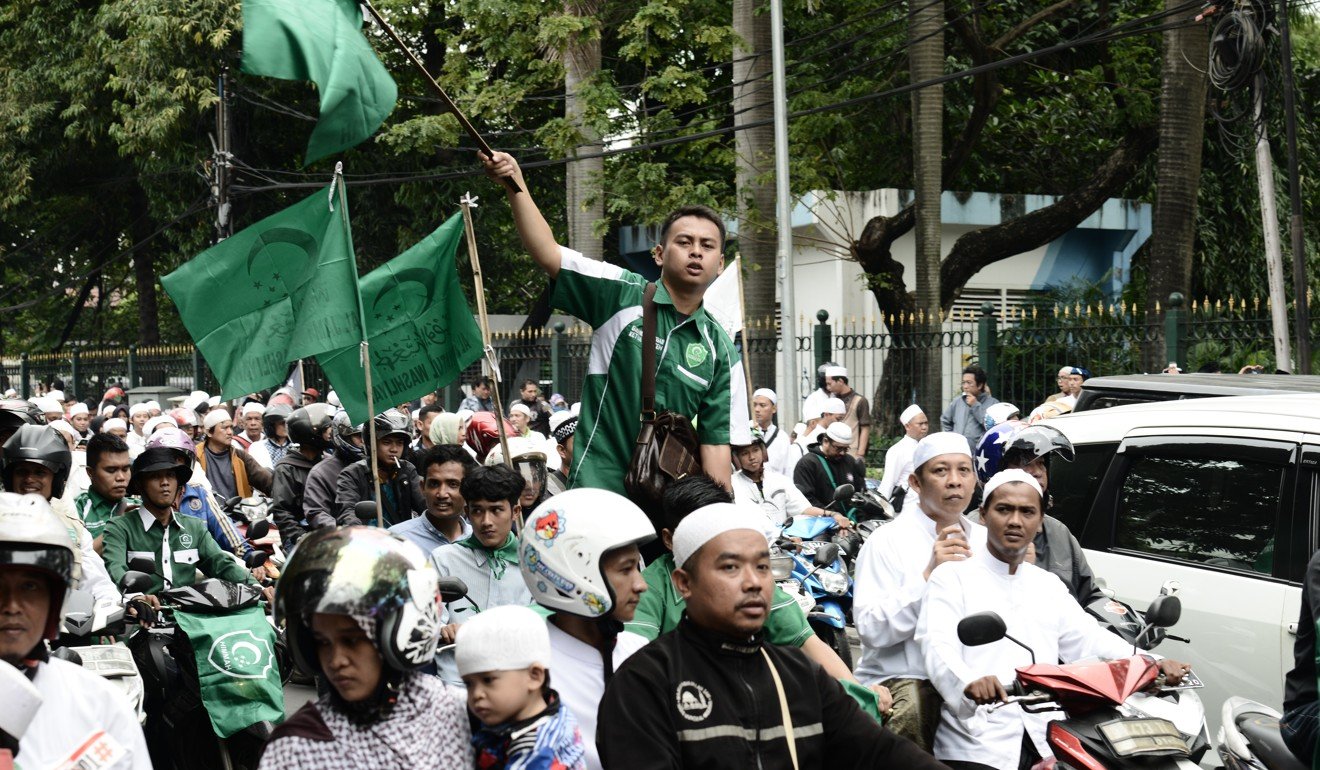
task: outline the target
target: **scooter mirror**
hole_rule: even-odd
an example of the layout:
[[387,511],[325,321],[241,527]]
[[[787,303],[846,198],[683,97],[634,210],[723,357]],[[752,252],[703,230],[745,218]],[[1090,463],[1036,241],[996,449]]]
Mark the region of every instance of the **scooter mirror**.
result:
[[152,576],[146,572],[131,569],[122,576],[118,583],[118,587],[122,593],[144,593],[152,588]]
[[225,500],[222,506],[223,509],[227,511],[231,511],[236,508],[243,498],[235,496]]
[[438,586],[441,598],[444,603],[449,603],[467,596],[468,589],[464,581],[455,577],[441,577],[438,581]]
[[855,495],[855,489],[853,485],[845,483],[836,488],[833,497],[834,502],[847,502]]
[[358,502],[354,506],[354,510],[355,514],[359,520],[365,523],[374,520],[377,515],[377,506],[376,502],[368,500],[363,500]]
[[839,546],[833,543],[827,543],[817,548],[813,558],[813,564],[818,567],[826,567],[834,563],[839,558]]
[[960,621],[957,627],[959,640],[966,646],[979,646],[992,643],[1005,638],[1007,631],[1006,625],[1002,618],[996,612],[986,611],[967,616]]
[[1176,624],[1180,618],[1181,612],[1181,602],[1177,596],[1166,595],[1157,597],[1151,604],[1145,614],[1146,623],[1152,627],[1168,628]]
[[155,573],[156,569],[154,560],[149,557],[133,557],[128,562],[128,566],[130,570],[145,573],[148,575]]
[[269,519],[262,519],[248,526],[247,539],[250,541],[261,540],[269,534],[271,527]]
[[244,558],[245,564],[250,570],[265,565],[269,557],[264,551],[253,549],[248,552]]

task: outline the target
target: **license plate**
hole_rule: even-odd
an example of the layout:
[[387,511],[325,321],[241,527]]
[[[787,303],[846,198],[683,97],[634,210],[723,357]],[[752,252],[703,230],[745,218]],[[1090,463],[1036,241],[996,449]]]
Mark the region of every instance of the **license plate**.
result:
[[1165,719],[1149,718],[1140,719],[1118,719],[1098,725],[1098,729],[1109,745],[1115,756],[1122,757],[1149,755],[1174,755],[1189,756],[1189,750],[1186,742],[1181,733],[1173,723]]

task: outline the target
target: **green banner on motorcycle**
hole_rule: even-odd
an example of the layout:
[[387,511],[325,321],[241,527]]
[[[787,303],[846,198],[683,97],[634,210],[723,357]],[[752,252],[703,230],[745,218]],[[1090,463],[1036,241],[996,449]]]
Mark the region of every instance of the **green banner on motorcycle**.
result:
[[241,611],[220,615],[174,612],[178,627],[188,636],[194,650],[202,699],[217,735],[225,739],[248,726],[261,721],[281,722],[285,717],[284,703],[279,666],[276,657],[276,638],[262,608],[255,606]]

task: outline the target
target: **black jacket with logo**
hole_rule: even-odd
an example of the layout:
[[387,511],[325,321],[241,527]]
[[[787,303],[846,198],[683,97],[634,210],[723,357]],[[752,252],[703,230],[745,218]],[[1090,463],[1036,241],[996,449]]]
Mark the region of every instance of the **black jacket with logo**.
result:
[[945,767],[914,744],[884,728],[863,712],[834,679],[796,648],[763,644],[760,635],[741,642],[701,629],[685,618],[677,628],[633,654],[610,679],[600,706],[596,739],[604,768],[710,770],[734,767],[785,770],[792,768],[781,706],[771,671],[762,650],[772,659],[787,697],[800,770],[860,768],[891,768],[909,770]]

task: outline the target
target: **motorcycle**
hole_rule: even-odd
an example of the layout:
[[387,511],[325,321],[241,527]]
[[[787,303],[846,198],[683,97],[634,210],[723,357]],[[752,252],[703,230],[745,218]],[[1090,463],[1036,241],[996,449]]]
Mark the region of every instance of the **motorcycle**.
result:
[[[1210,745],[1202,704],[1194,689],[1203,686],[1192,672],[1179,686],[1165,686],[1157,665],[1151,658],[1134,653],[1133,657],[1110,661],[1092,661],[1066,664],[1036,663],[1017,669],[1016,680],[1006,688],[1010,696],[1002,703],[989,706],[992,710],[1015,703],[1029,713],[1062,711],[1065,717],[1049,722],[1046,736],[1054,755],[1052,766],[1057,769],[1099,770],[1171,768],[1194,770]],[[966,646],[977,646],[1007,639],[1031,652],[1030,648],[1008,635],[1004,620],[994,612],[980,612],[964,618],[958,625],[959,640]],[[1167,628],[1178,622],[1181,604],[1175,595],[1158,596],[1146,611],[1138,637],[1148,634],[1151,628]],[[1037,768],[1051,766],[1050,759],[1038,763]]]
[[836,490],[832,500],[823,510],[855,515],[859,524],[851,530],[842,530],[831,516],[798,516],[786,522],[783,536],[809,541],[826,541],[837,544],[850,570],[864,541],[880,526],[892,520],[893,516],[892,510],[879,494],[870,490],[858,493],[851,484],[842,484]]
[[852,605],[853,582],[840,555],[838,544],[814,541],[795,542],[782,537],[776,544],[770,558],[772,574],[780,588],[795,599],[806,613],[808,621],[816,635],[832,647],[842,660],[851,668],[852,654],[846,631]]
[[[274,722],[283,719],[282,685],[292,671],[292,660],[279,635],[227,623],[219,617],[237,615],[261,603],[261,589],[255,586],[205,578],[192,585],[168,588],[155,594],[161,603],[155,623],[131,636],[128,646],[145,683],[146,733],[154,765],[158,768],[255,768]],[[130,570],[120,579],[119,589],[126,594],[140,594],[152,588],[151,566],[137,559]],[[205,647],[206,676],[199,673],[198,651]],[[241,697],[228,692],[226,688],[241,687]],[[242,706],[232,705],[241,698]]]
[[262,551],[268,555],[273,567],[277,569],[283,566],[286,560],[286,555],[283,549],[281,536],[269,515],[271,500],[263,496],[256,496],[248,498],[232,497],[221,503],[221,509],[234,523],[237,530],[249,543],[254,549]]
[[1218,738],[1218,752],[1226,770],[1309,770],[1309,766],[1300,762],[1283,741],[1280,731],[1281,712],[1246,698],[1234,696],[1224,702],[1221,713],[1222,720]]
[[141,724],[145,721],[143,680],[134,663],[132,652],[122,641],[114,641],[112,637],[124,635],[127,626],[124,609],[116,606],[96,605],[90,592],[76,588],[64,603],[59,636],[51,644],[53,656],[81,666],[91,672],[106,679],[124,694]]

